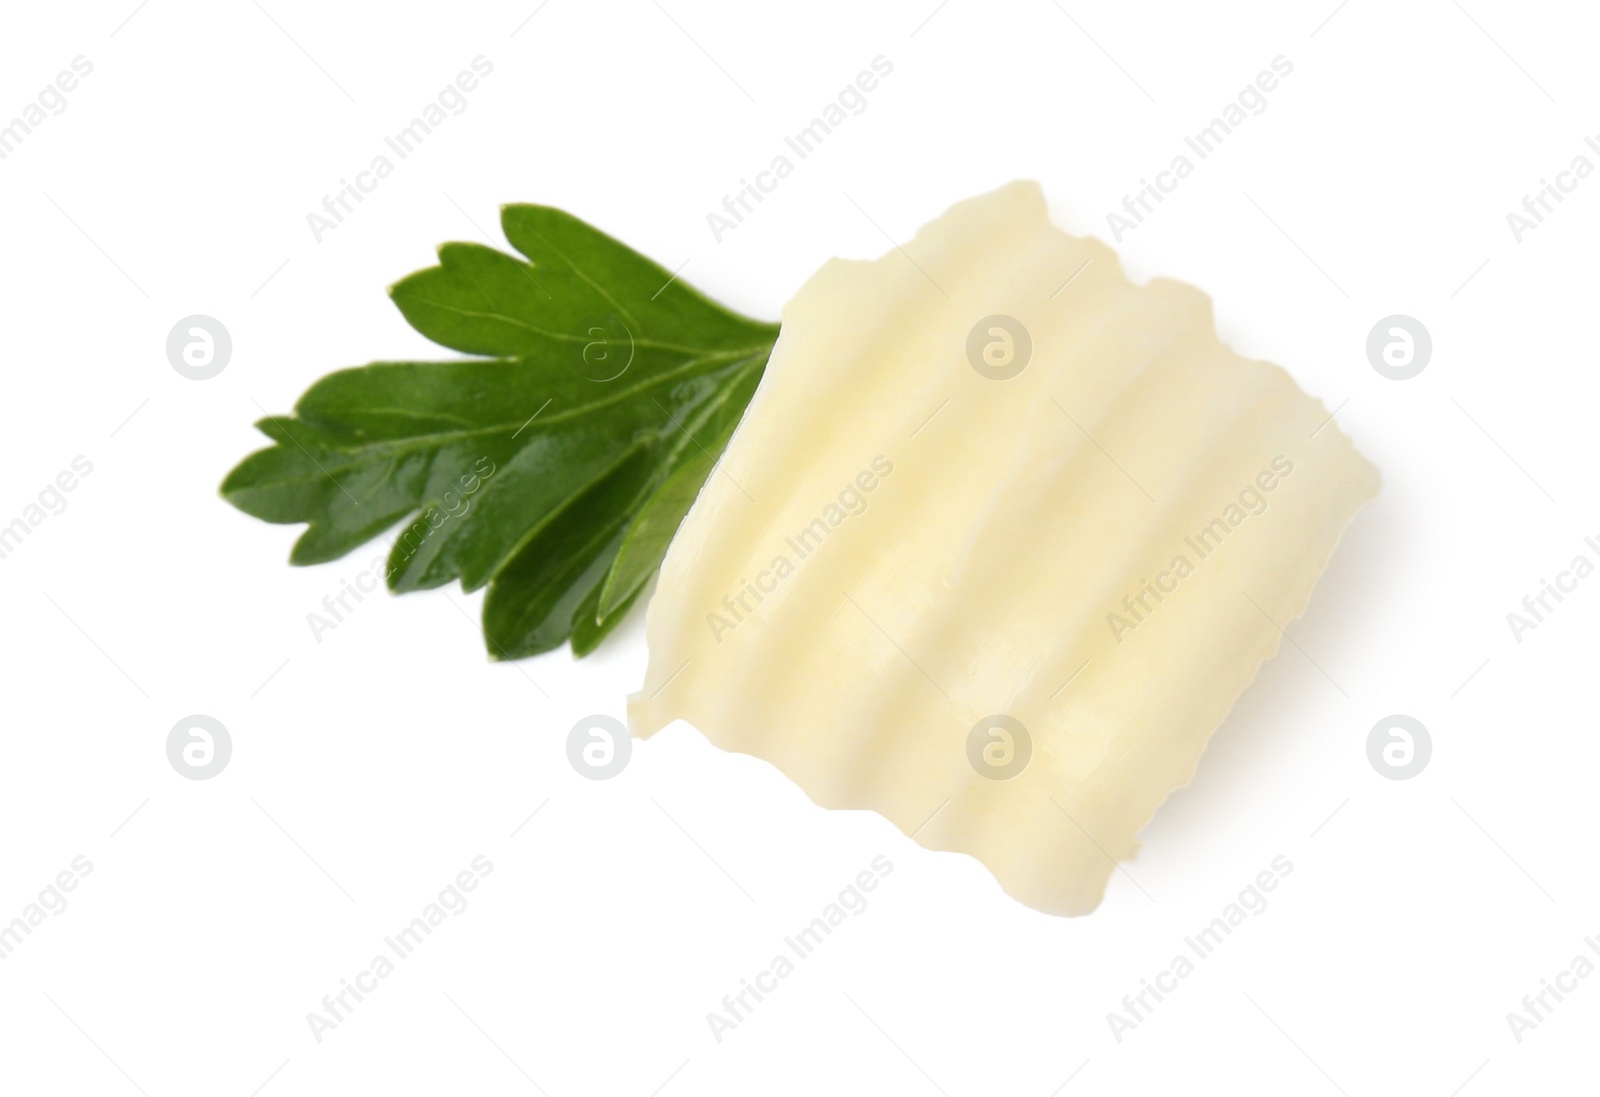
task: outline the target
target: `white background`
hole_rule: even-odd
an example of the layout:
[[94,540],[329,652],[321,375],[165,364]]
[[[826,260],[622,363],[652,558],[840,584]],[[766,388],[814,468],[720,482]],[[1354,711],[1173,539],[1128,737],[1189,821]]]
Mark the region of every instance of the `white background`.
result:
[[[16,916],[79,854],[94,863],[69,900],[0,964],[0,1090],[19,1093],[580,1093],[1113,1094],[1169,1092],[1407,1094],[1574,1092],[1592,1084],[1600,978],[1590,978],[1519,1044],[1505,1017],[1600,936],[1593,675],[1600,580],[1590,580],[1518,644],[1504,618],[1600,532],[1594,491],[1594,260],[1600,179],[1589,179],[1519,244],[1505,217],[1599,133],[1594,15],[1578,6],[1501,0],[1117,5],[1041,0],[755,5],[691,0],[464,4],[122,3],[13,6],[0,41],[0,120],[12,117],[79,54],[95,71],[0,167],[5,398],[0,404],[0,525],[16,517],[79,454],[94,470],[0,567],[5,723],[0,775],[0,922]],[[379,358],[451,356],[409,330],[382,292],[449,239],[498,239],[497,205],[521,199],[566,207],[738,308],[768,318],[826,256],[877,256],[956,200],[1020,176],[1041,180],[1060,225],[1110,239],[1105,217],[1280,53],[1294,75],[1119,248],[1132,275],[1190,279],[1214,297],[1221,334],[1241,353],[1285,363],[1383,471],[1385,491],[1353,524],[1307,615],[1218,732],[1192,788],[1173,797],[1093,917],[1056,920],[1013,903],[971,859],[923,851],[874,814],[822,812],[764,762],[717,752],[682,724],[640,746],[619,778],[585,781],[565,761],[567,729],[593,712],[619,716],[645,665],[640,613],[593,659],[486,663],[472,597],[455,590],[369,600],[317,643],[306,617],[372,556],[296,570],[284,563],[296,530],[250,520],[217,497],[223,474],[263,441],[250,427],[327,371]],[[895,865],[871,901],[719,1044],[705,1018],[879,853]],[[494,73],[345,223],[317,243],[305,217],[479,54]],[[717,244],[705,218],[880,53],[895,72],[743,225]],[[1295,865],[1271,901],[1119,1044],[1105,1020],[1278,854]],[[495,868],[455,916],[319,1044],[305,1020],[479,853]],[[1365,360],[1367,331],[1390,313],[1415,315],[1433,332],[1434,359],[1416,380],[1387,382]],[[1414,715],[1432,731],[1433,762],[1412,781],[1387,781],[1366,761],[1367,730],[1391,712]],[[233,360],[214,381],[183,380],[164,355],[168,329],[192,313],[213,314],[233,333]],[[187,781],[167,763],[167,730],[193,712],[224,722],[235,752],[220,777]]]

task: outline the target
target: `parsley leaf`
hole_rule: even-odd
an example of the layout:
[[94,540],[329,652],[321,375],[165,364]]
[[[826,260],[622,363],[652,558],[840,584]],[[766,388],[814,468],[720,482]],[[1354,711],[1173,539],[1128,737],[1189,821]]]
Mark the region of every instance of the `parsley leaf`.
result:
[[439,248],[440,264],[400,280],[389,292],[407,321],[428,339],[476,358],[443,362],[378,362],[329,374],[305,392],[291,416],[268,417],[256,425],[276,444],[244,458],[221,485],[225,500],[269,523],[308,523],[290,556],[297,566],[332,561],[409,518],[391,544],[386,579],[394,592],[438,587],[456,579],[467,592],[489,586],[482,616],[491,657],[516,658],[555,649],[570,639],[577,656],[592,651],[639,597],[757,387],[779,327],[742,317],[706,298],[658,265],[567,213],[545,206],[511,205],[502,209],[502,231],[522,258],[477,244],[449,243]]

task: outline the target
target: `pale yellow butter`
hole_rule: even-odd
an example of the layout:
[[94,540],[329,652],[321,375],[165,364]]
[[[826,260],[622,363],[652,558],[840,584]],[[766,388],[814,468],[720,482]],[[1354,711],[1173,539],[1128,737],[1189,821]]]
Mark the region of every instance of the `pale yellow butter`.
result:
[[1280,640],[1279,627],[1301,614],[1346,522],[1379,489],[1376,471],[1280,367],[1238,357],[1216,338],[1209,300],[1192,286],[1162,279],[1132,286],[1108,246],[1054,228],[1037,185],[1020,182],[959,204],[877,262],[828,261],[789,303],[767,373],[725,455],[674,539],[648,612],[649,670],[628,711],[635,735],[646,736],[681,717],[720,747],[769,759],[825,808],[873,808],[927,847],[976,856],[1015,898],[1048,913],[1083,914],[1096,908],[1116,861],[1136,854],[1136,836],[1163,801],[1190,780],[1208,738]]

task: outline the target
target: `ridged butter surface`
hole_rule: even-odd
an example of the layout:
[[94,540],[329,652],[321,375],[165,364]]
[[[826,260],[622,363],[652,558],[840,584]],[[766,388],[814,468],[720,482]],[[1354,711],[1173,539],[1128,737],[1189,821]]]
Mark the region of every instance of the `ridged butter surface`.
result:
[[1037,185],[1020,182],[959,204],[878,261],[828,261],[785,308],[780,340],[744,419],[673,542],[648,611],[649,669],[628,710],[633,733],[644,737],[681,718],[722,748],[768,759],[824,807],[874,809],[926,847],[972,854],[1019,901],[1054,914],[1088,913],[1162,801],[1191,779],[1208,738],[1281,640],[1280,627],[1302,613],[1346,523],[1379,488],[1376,471],[1281,367],[1240,358],[1217,339],[1208,297],[1189,285],[1162,279],[1132,286],[1108,246],[1055,229]]

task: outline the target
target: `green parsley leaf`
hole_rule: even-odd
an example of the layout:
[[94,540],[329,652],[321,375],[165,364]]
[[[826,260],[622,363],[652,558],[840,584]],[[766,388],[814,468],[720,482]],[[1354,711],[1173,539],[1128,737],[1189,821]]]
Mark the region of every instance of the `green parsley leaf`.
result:
[[244,458],[221,485],[225,500],[269,523],[308,523],[290,557],[297,566],[332,561],[409,518],[391,543],[386,579],[394,592],[438,587],[456,579],[467,592],[488,586],[482,616],[491,657],[516,658],[551,650],[571,640],[575,655],[588,654],[622,620],[658,568],[673,534],[719,457],[762,375],[779,328],[723,309],[656,264],[569,214],[544,206],[512,205],[502,209],[502,231],[523,258],[473,243],[449,243],[439,249],[440,263],[391,286],[391,296],[410,325],[436,343],[478,357],[444,362],[378,362],[329,374],[306,391],[290,416],[264,418],[256,426],[276,444]]

